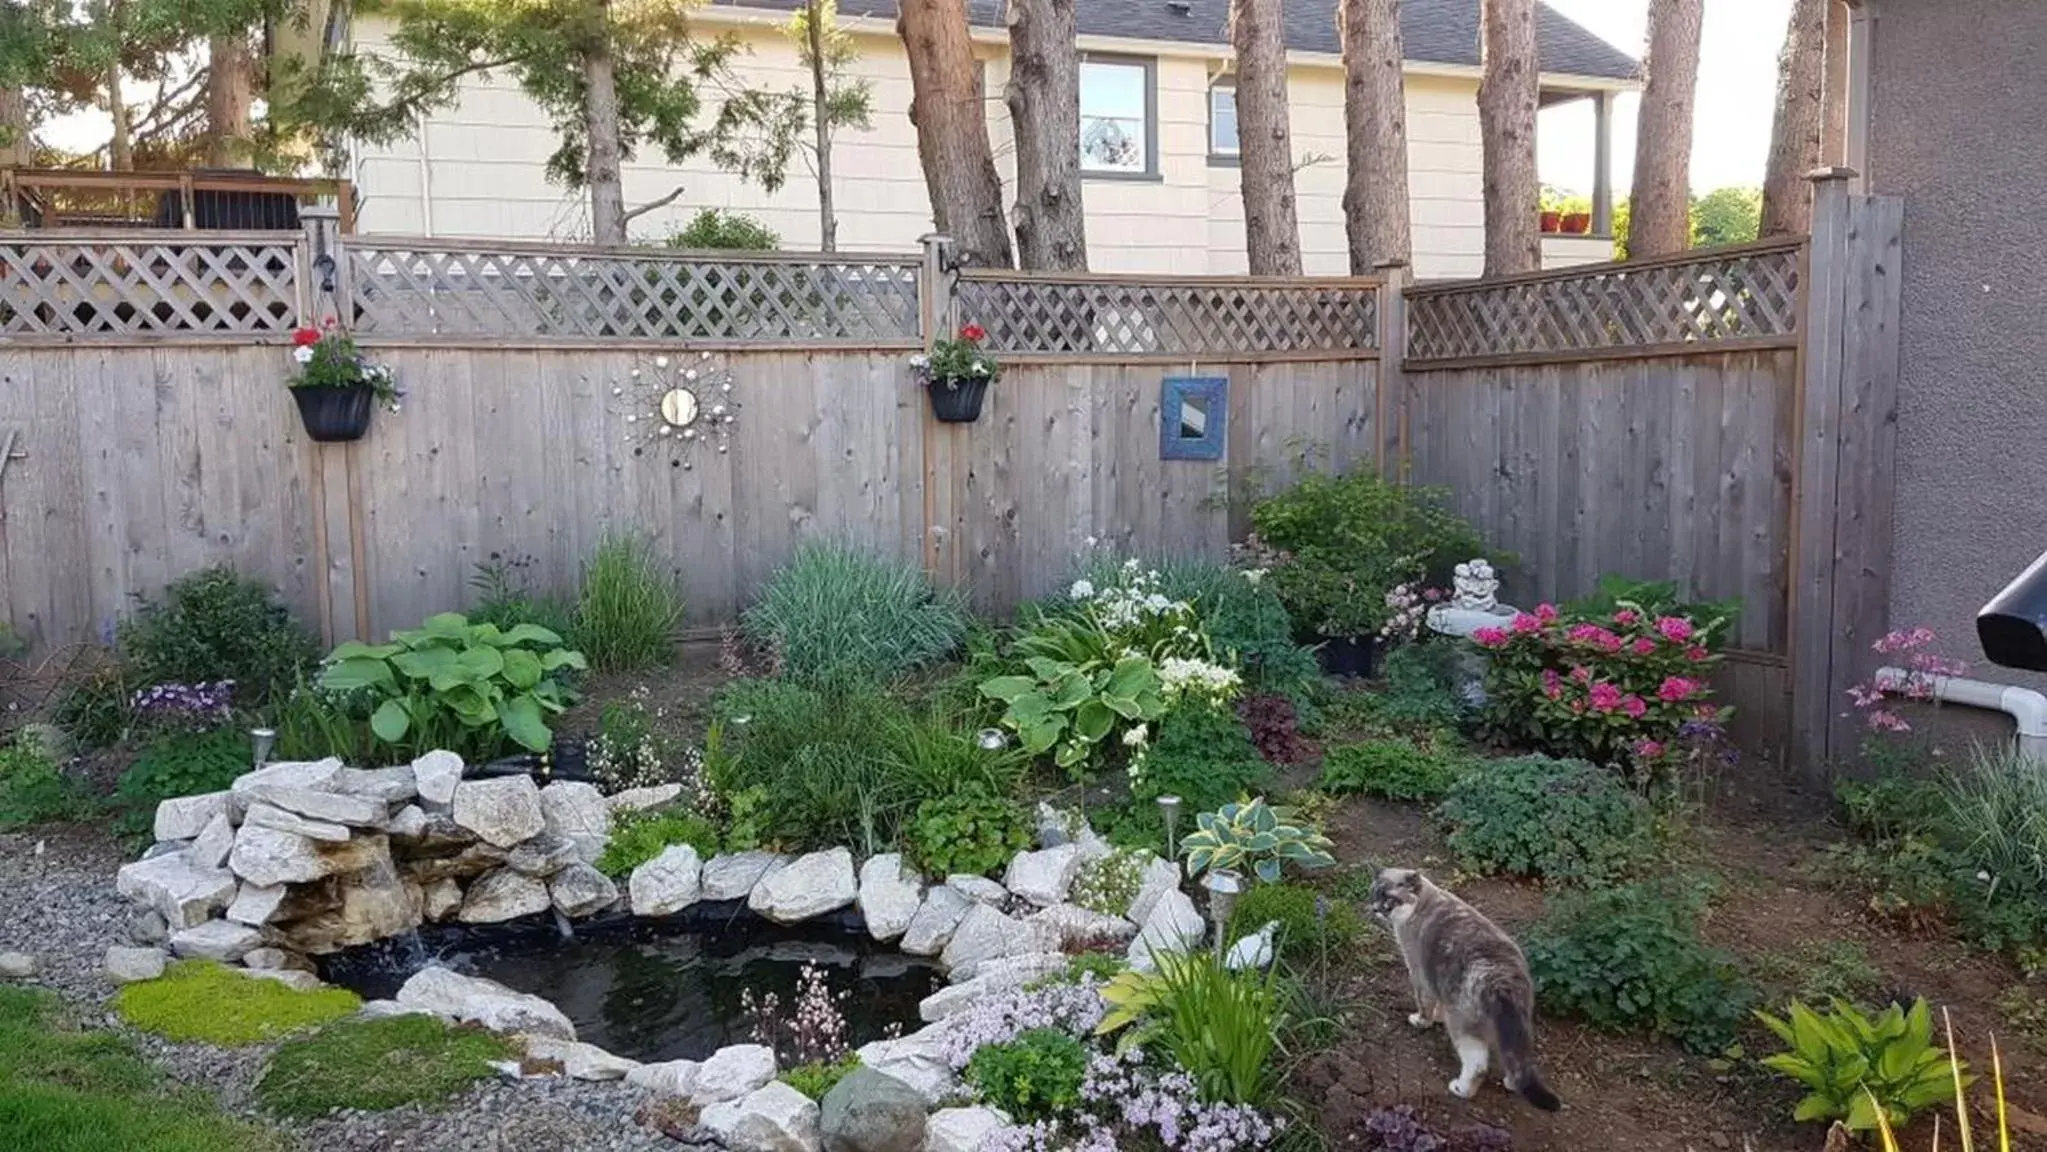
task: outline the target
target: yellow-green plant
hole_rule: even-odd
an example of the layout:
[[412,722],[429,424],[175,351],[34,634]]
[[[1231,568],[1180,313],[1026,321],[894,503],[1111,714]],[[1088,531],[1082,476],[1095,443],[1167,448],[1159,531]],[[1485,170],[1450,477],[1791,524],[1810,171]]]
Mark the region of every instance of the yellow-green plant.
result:
[[1292,809],[1270,806],[1262,797],[1229,804],[1214,812],[1202,812],[1197,817],[1198,829],[1181,842],[1181,853],[1187,857],[1190,875],[1198,875],[1205,870],[1236,871],[1248,866],[1262,882],[1275,883],[1280,879],[1283,864],[1290,861],[1306,869],[1333,865],[1332,842],[1318,831],[1297,821]]
[[1797,1121],[1843,1120],[1851,1131],[1868,1131],[1887,1123],[1904,1124],[1918,1111],[1954,1100],[1968,1081],[1959,1062],[1934,1044],[1927,1001],[1916,1000],[1909,1011],[1894,1003],[1873,1018],[1838,998],[1824,1015],[1794,1000],[1785,1020],[1759,1011],[1756,1016],[1790,1048],[1761,1062],[1806,1086],[1808,1093],[1793,1113]]
[[[1975,1152],[1974,1136],[1967,1111],[1965,1089],[1968,1079],[1964,1074],[1962,1062],[1954,1056],[1954,1045],[1951,1019],[1944,1009],[1943,1018],[1947,1039],[1947,1068],[1952,1084],[1962,1152]],[[1999,1051],[1993,1034],[1990,1041],[1998,1132],[1997,1152],[2011,1152],[2013,1148]],[[1879,1109],[1877,1126],[1883,1152],[1901,1152],[1901,1148],[1889,1121]],[[1938,1152],[1941,1147],[1937,1122],[1932,1152]]]

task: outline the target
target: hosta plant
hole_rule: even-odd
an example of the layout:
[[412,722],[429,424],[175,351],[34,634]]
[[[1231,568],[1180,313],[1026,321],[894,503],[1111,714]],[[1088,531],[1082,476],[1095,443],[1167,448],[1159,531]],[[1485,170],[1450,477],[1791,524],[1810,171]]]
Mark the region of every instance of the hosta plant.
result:
[[1058,765],[1078,774],[1085,770],[1096,750],[1121,724],[1142,725],[1161,718],[1168,709],[1159,672],[1147,656],[1125,655],[1110,663],[1098,661],[1076,664],[1041,656],[1027,657],[1030,674],[994,677],[980,685],[981,694],[1007,705],[1001,722],[1019,734],[1024,750],[1034,756],[1051,751]]
[[1187,859],[1190,876],[1207,871],[1251,871],[1264,883],[1277,883],[1286,862],[1309,869],[1332,866],[1331,841],[1313,828],[1298,822],[1292,810],[1268,805],[1262,797],[1228,804],[1216,811],[1197,815],[1197,830],[1181,842],[1181,852]]
[[1794,1000],[1785,1019],[1758,1011],[1757,1017],[1790,1048],[1765,1058],[1763,1064],[1792,1078],[1809,1090],[1794,1112],[1796,1121],[1842,1120],[1853,1131],[1879,1129],[1881,1121],[1902,1126],[1917,1112],[1954,1101],[1971,1080],[1934,1041],[1928,1004],[1921,998],[1908,1011],[1895,1003],[1872,1018],[1838,998],[1824,1015]]
[[377,700],[369,722],[379,741],[415,752],[444,747],[481,756],[500,752],[505,739],[534,752],[547,750],[553,739],[546,718],[565,709],[576,698],[561,674],[588,666],[582,653],[565,648],[559,634],[529,623],[505,631],[491,624],[473,624],[460,613],[442,613],[429,618],[420,629],[394,632],[387,644],[342,643],[328,656],[319,682],[322,689],[336,693],[363,692]]

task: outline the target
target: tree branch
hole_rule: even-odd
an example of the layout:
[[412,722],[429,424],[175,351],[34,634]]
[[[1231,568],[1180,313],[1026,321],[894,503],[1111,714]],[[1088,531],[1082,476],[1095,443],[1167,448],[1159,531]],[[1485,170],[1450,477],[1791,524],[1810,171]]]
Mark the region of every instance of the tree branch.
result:
[[623,222],[629,223],[634,219],[644,214],[671,204],[683,194],[686,186],[678,185],[671,192],[664,196],[627,211],[622,218]]

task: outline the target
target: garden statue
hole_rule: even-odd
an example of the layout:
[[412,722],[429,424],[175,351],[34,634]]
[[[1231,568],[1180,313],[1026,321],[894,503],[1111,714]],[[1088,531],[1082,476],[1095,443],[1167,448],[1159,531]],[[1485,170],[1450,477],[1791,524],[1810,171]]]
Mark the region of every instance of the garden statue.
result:
[[1491,564],[1482,558],[1455,565],[1453,581],[1454,593],[1451,603],[1453,607],[1492,614],[1497,606],[1496,593],[1500,583]]

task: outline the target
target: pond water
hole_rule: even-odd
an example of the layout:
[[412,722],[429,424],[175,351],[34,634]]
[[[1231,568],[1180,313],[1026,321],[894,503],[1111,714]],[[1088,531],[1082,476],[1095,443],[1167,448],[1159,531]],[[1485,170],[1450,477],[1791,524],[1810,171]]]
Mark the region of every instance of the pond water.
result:
[[852,1047],[889,1036],[892,1027],[905,1034],[919,1030],[918,1003],[945,983],[935,963],[872,942],[855,916],[788,927],[773,925],[735,903],[696,906],[679,915],[658,921],[619,916],[578,922],[566,938],[552,917],[488,926],[437,926],[323,959],[322,977],[369,998],[390,998],[411,974],[432,963],[546,998],[571,1018],[580,1039],[623,1057],[646,1062],[705,1058],[724,1045],[754,1042],[741,1007],[741,990],[775,994],[788,1016],[804,965],[817,964],[835,993],[849,993],[841,1003]]

